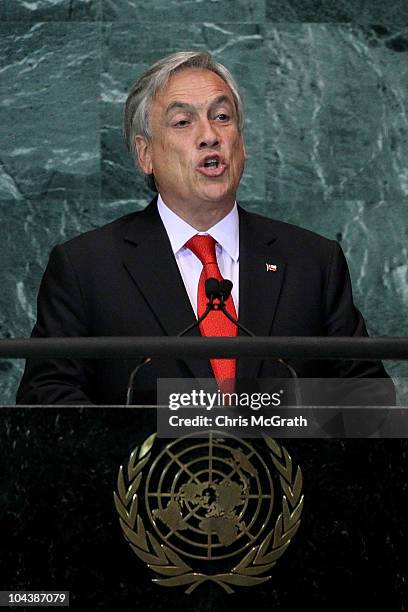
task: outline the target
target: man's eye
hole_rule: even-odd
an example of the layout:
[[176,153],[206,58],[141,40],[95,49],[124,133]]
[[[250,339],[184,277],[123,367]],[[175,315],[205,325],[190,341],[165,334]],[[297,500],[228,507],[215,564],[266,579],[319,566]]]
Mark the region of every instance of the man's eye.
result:
[[185,119],[175,122],[174,125],[176,127],[186,127],[189,123],[189,121]]
[[230,116],[228,114],[224,113],[220,113],[216,115],[216,119],[217,119],[222,122],[226,122],[230,120]]

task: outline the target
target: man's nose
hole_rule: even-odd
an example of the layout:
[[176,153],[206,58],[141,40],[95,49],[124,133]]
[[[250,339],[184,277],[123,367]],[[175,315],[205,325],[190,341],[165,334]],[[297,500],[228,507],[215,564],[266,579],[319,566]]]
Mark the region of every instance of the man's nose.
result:
[[219,135],[217,130],[213,123],[210,120],[206,119],[200,122],[200,128],[198,136],[198,147],[201,149],[209,147],[215,147],[219,145]]

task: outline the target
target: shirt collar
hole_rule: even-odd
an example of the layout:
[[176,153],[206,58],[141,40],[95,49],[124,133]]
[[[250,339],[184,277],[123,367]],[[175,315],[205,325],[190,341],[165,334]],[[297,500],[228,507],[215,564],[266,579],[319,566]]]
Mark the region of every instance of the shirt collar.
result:
[[210,228],[205,232],[199,232],[194,228],[182,219],[165,204],[159,193],[157,203],[158,211],[170,240],[173,252],[176,255],[184,246],[187,241],[198,233],[211,235],[221,246],[236,263],[239,257],[239,218],[236,202],[230,212],[214,226]]

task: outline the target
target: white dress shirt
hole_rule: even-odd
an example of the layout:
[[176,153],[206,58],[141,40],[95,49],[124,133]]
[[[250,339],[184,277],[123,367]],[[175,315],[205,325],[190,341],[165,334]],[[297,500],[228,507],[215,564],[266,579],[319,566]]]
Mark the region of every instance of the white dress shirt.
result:
[[239,307],[239,219],[236,202],[230,213],[215,225],[204,232],[199,232],[168,208],[159,194],[157,204],[159,213],[171,243],[172,249],[194,312],[197,317],[197,296],[199,280],[203,266],[200,260],[185,245],[188,240],[197,234],[205,235],[210,234],[216,241],[216,255],[219,268],[223,278],[231,280],[233,284],[232,295],[238,317]]

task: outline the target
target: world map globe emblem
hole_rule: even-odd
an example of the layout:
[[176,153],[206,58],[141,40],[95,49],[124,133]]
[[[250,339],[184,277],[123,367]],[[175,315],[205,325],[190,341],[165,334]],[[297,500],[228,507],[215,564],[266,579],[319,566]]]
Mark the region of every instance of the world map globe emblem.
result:
[[114,502],[123,534],[134,554],[147,565],[153,574],[152,581],[160,586],[182,587],[188,595],[205,583],[213,583],[231,595],[236,587],[256,587],[272,579],[271,570],[287,549],[299,528],[304,504],[302,470],[293,461],[286,448],[268,436],[250,443],[223,432],[212,431],[183,437],[165,444],[154,432],[132,450],[126,465],[121,465],[118,472],[117,487],[113,494]]
[[271,470],[261,453],[246,441],[224,433],[211,432],[199,437],[186,436],[168,444],[163,448],[151,465],[145,484],[145,507],[152,526],[163,543],[185,556],[204,561],[215,561],[239,554],[254,546],[270,523],[274,502],[274,487]]

